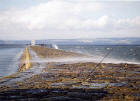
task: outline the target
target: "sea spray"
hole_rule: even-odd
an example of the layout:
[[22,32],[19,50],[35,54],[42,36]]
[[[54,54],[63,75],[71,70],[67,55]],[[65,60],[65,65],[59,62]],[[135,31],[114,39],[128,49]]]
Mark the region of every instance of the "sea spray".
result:
[[52,44],[52,47],[55,49],[59,49],[59,48],[56,44]]
[[[40,61],[40,59],[36,60],[38,59],[30,61],[33,63],[35,62],[36,64],[36,62],[41,63],[47,63],[51,62],[62,63],[66,63],[68,64],[71,63],[69,64],[74,63],[83,63],[88,62],[99,63],[100,61],[103,57],[101,59],[101,57],[97,59],[98,58],[92,57],[69,57],[65,58],[52,58],[54,59],[48,58],[44,58],[43,60],[43,57]],[[122,60],[113,59],[109,58],[111,59],[108,58],[106,59],[101,63],[113,63],[118,64],[122,63],[135,64],[140,64],[139,62],[126,61]]]
[[138,46],[119,46],[103,45],[59,45],[59,48],[62,50],[74,52],[79,53],[85,54],[93,57],[94,58],[98,61],[99,61],[112,49],[114,50],[105,58],[103,62],[106,63],[125,63],[140,64],[140,47]]
[[11,71],[11,74],[15,73],[15,71],[17,71],[19,67],[19,61],[21,57],[22,53],[23,55],[24,49],[24,48],[20,50],[19,53],[16,54],[14,60],[14,64],[11,66],[16,66],[15,70]]

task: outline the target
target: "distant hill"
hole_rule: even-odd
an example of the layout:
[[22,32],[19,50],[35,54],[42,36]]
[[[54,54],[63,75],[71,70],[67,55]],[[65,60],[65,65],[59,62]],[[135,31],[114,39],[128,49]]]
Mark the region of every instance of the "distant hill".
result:
[[37,40],[36,43],[40,43],[44,44],[42,43],[46,44],[50,43],[51,45],[52,43],[59,44],[63,44],[63,45],[67,44],[71,45],[70,44],[74,45],[73,44],[77,45],[75,44],[81,44],[96,45],[140,45],[140,38],[98,38],[94,39],[57,39],[43,40]]
[[[35,40],[36,44],[54,44],[69,45],[75,45],[80,44],[80,45],[84,44],[91,45],[140,45],[140,38],[98,38],[94,39],[53,39],[39,40]],[[15,40],[6,41],[0,40],[0,44],[29,44],[32,42],[29,40],[23,40],[19,41]]]
[[32,42],[29,40],[5,40],[7,41],[3,40],[0,40],[0,44],[18,44],[16,45],[20,44],[18,45],[22,44],[25,45],[26,44],[30,44]]

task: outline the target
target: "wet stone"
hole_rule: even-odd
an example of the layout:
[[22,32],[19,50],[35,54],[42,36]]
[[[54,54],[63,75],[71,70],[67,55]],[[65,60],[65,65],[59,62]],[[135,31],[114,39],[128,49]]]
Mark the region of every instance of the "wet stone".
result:
[[40,101],[85,101],[79,98],[72,98],[64,96],[59,96],[55,97],[52,97],[43,99]]
[[67,94],[69,97],[76,98],[86,99],[84,100],[89,99],[94,99],[92,98],[96,99],[100,98],[106,95],[104,94],[106,93],[88,93],[74,92],[70,92]]
[[61,90],[60,90],[53,90],[55,91],[51,91],[50,94],[56,95],[54,94],[61,95],[65,95],[69,92]]

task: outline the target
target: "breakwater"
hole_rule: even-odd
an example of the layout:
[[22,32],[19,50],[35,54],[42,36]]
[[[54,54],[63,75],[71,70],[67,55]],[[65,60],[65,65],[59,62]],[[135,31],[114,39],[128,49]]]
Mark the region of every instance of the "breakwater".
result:
[[59,58],[63,58],[78,57],[85,57],[87,56],[79,53],[69,52],[62,50],[50,48],[38,46],[31,46],[30,48],[37,53],[37,55],[41,57],[42,58],[51,59],[56,58],[54,59]]
[[[86,56],[81,54],[48,48],[43,47],[39,46],[30,46],[27,50],[26,48],[20,60],[22,63],[21,67],[24,68],[19,71],[25,71],[19,73],[26,73],[21,76],[24,76],[28,74],[32,75],[28,76],[22,80],[8,83],[5,83],[5,85],[0,86],[0,99],[8,100],[7,99],[13,100],[17,99],[18,100],[23,99],[25,100],[32,99],[35,101],[40,101],[38,100],[44,101],[48,100],[52,101],[63,100],[74,101],[72,100],[81,101],[92,101],[96,100],[105,101],[111,100],[122,101],[138,101],[140,98],[140,90],[139,86],[140,84],[140,80],[139,75],[140,77],[139,69],[140,71],[140,65],[134,64],[129,64],[125,63],[121,64],[103,63],[100,64],[86,61],[87,62],[77,62],[65,61],[67,62],[59,61],[46,61],[44,60],[53,59],[66,59],[74,57],[84,58]],[[33,65],[26,65],[26,63],[29,63],[34,61]],[[34,51],[34,57],[30,54]],[[34,71],[40,71],[38,72],[32,73],[34,69]],[[31,57],[26,58],[27,55]],[[16,93],[20,91],[20,94]],[[29,52],[29,48],[32,50],[30,51]],[[24,60],[29,60],[28,62],[26,61]],[[32,72],[29,70],[32,69]],[[12,79],[16,79],[18,78],[14,78]],[[28,66],[30,67],[25,68]],[[8,94],[8,97],[4,97],[7,96]],[[40,97],[37,96],[42,96]]]

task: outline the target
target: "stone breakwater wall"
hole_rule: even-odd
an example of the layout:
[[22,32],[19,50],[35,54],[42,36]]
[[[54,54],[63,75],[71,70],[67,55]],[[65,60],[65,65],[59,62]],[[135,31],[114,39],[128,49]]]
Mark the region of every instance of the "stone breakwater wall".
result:
[[19,62],[20,60],[19,67],[18,71],[21,72],[22,72],[30,68],[31,68],[31,64],[30,59],[31,58],[30,55],[28,47],[26,47],[22,55],[21,56]]
[[59,58],[63,58],[78,57],[86,57],[88,56],[79,53],[69,52],[62,50],[50,48],[39,46],[32,46],[30,47],[32,51],[33,49],[34,53],[35,51],[39,57],[49,59],[47,58],[51,59],[56,58],[54,59]]

